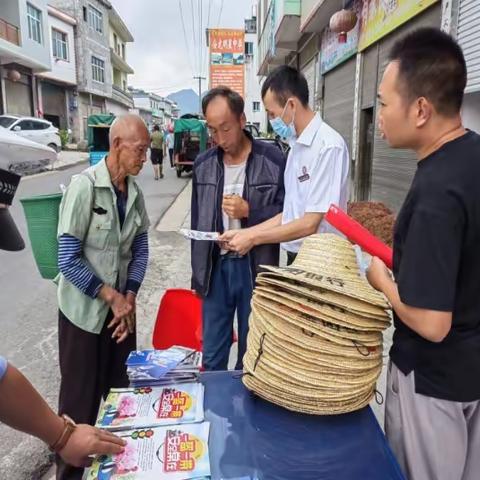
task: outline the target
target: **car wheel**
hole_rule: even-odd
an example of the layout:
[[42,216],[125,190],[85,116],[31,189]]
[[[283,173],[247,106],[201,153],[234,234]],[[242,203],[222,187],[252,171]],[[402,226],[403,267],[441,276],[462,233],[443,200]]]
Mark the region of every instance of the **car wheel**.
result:
[[54,143],[50,143],[49,145],[48,143],[48,147],[52,148],[56,153],[59,153],[61,149],[59,146]]

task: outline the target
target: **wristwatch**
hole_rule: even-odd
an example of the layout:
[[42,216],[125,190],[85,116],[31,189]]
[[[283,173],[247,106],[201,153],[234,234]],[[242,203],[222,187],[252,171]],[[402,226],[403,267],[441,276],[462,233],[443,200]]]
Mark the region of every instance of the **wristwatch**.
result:
[[70,438],[75,429],[76,429],[77,425],[74,420],[64,413],[61,417],[64,421],[64,428],[60,436],[54,444],[49,446],[49,449],[53,452],[59,453],[65,446]]

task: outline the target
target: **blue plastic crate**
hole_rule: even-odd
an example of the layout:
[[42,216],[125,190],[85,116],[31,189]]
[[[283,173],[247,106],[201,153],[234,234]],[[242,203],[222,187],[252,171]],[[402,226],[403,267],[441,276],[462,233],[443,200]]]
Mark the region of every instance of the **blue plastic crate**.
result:
[[95,165],[101,161],[108,153],[109,152],[96,151],[94,152],[90,152],[89,158],[90,164],[91,166]]

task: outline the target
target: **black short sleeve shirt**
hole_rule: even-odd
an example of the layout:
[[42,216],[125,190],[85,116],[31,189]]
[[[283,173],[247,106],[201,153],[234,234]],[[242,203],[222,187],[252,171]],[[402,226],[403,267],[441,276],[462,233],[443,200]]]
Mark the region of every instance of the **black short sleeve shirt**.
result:
[[428,157],[419,162],[413,182],[397,219],[394,236],[394,273],[402,302],[410,306],[431,310],[452,312],[452,328],[445,340],[439,343],[430,342],[417,334],[407,326],[394,314],[395,329],[393,345],[390,354],[393,361],[403,373],[407,374],[414,370],[417,393],[453,401],[466,402],[480,399],[480,136],[473,132],[468,132],[463,136],[446,144]]

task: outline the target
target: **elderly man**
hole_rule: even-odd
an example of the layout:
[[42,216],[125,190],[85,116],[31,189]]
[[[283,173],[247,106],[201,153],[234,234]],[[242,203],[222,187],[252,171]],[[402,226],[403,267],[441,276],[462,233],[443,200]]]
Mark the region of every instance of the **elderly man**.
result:
[[[60,414],[67,412],[77,421],[94,424],[101,397],[105,397],[111,387],[128,387],[125,364],[128,353],[136,348],[135,325],[135,298],[145,274],[148,258],[148,231],[149,223],[142,193],[133,178],[143,167],[150,141],[148,131],[143,121],[136,115],[127,115],[116,120],[110,129],[110,149],[108,155],[97,165],[86,170],[74,178],[64,195],[60,208],[58,229],[59,247],[58,259],[60,274],[58,278],[59,330],[59,355],[61,378],[59,405]],[[81,479],[82,471],[68,466],[58,458],[57,479]]]
[[[18,430],[34,435],[49,445],[52,450],[58,453],[65,462],[78,466],[85,466],[91,463],[89,456],[95,454],[117,454],[122,451],[125,441],[107,432],[102,431],[89,425],[76,425],[66,414],[62,417],[54,413],[45,401],[20,371],[0,355],[0,421]],[[19,176],[0,168],[0,181],[4,188],[0,189],[0,250],[17,251],[24,249],[24,242],[8,210],[12,202],[20,180]]]

